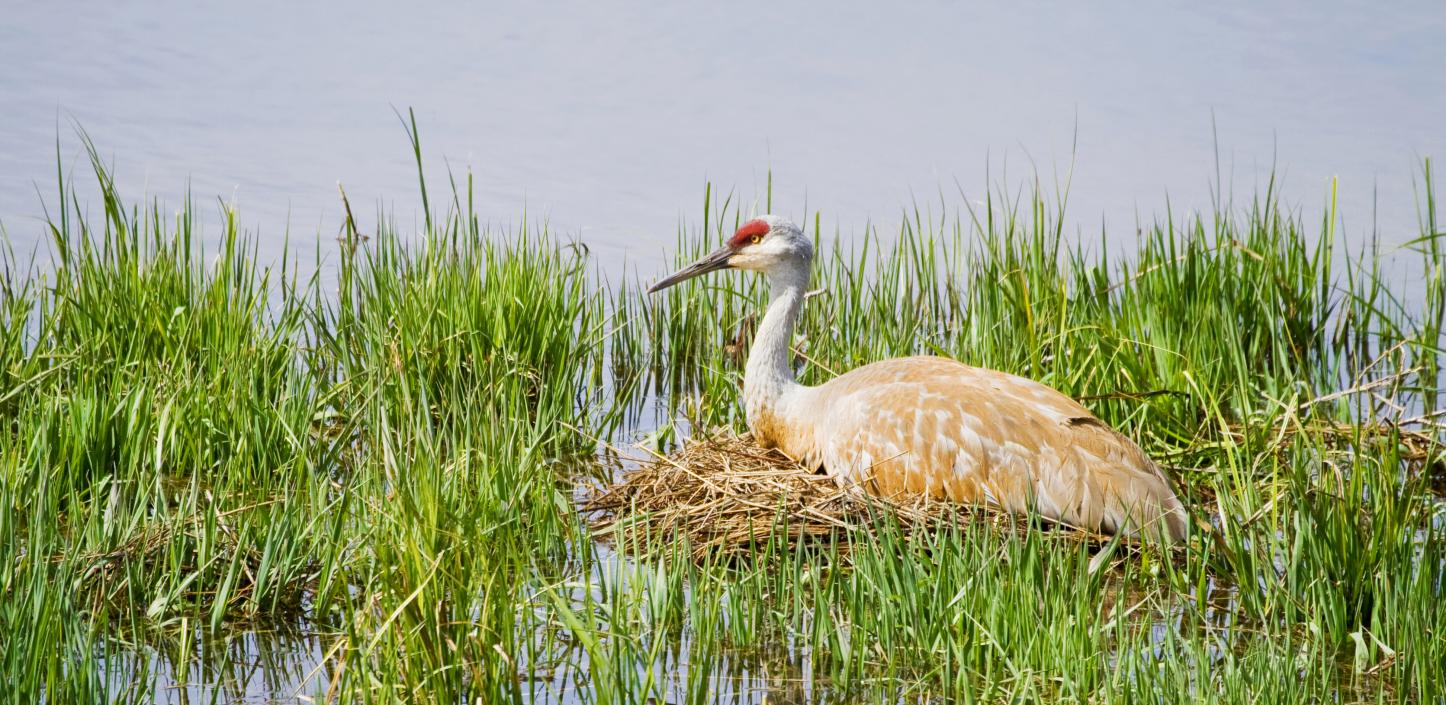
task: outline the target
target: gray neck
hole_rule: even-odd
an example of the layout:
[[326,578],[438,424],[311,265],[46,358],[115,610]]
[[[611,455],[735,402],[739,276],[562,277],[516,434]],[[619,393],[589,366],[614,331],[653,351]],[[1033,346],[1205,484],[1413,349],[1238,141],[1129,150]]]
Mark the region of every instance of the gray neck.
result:
[[771,300],[757,330],[745,369],[744,396],[750,426],[756,426],[761,413],[773,413],[780,398],[788,391],[799,386],[795,380],[792,368],[791,338],[803,304],[809,273],[805,261],[803,265],[769,273]]

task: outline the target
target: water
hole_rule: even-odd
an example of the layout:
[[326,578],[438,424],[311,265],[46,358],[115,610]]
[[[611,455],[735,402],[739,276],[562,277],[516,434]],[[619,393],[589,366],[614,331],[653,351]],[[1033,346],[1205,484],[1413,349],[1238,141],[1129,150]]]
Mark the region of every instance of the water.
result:
[[1348,234],[1399,243],[1418,233],[1412,184],[1422,157],[1445,154],[1446,12],[1427,0],[1381,5],[1363,2],[1146,6],[1135,4],[984,6],[937,2],[908,7],[826,4],[602,5],[575,2],[505,8],[449,1],[405,9],[364,0],[340,10],[293,3],[11,4],[0,21],[0,92],[6,106],[0,144],[0,222],[22,252],[43,238],[39,190],[53,202],[56,144],[66,164],[85,167],[73,124],[84,126],[117,169],[124,197],[150,194],[176,206],[188,185],[199,202],[232,201],[271,254],[283,239],[332,251],[341,215],[335,184],[343,181],[367,230],[379,205],[394,211],[404,228],[420,220],[414,166],[394,109],[416,108],[434,191],[445,184],[446,169],[474,171],[481,210],[498,226],[545,219],[560,233],[583,240],[610,266],[627,258],[652,274],[681,221],[698,221],[705,179],[752,202],[775,174],[774,210],[799,218],[820,211],[828,228],[849,237],[870,222],[893,224],[903,208],[980,199],[992,184],[1019,186],[1037,175],[1051,189],[1072,173],[1069,222],[1090,238],[1103,226],[1120,238],[1166,208],[1209,209],[1220,156],[1219,182],[1240,200],[1251,195],[1277,166],[1288,198],[1314,221],[1336,175]]
[[188,648],[171,644],[152,644],[138,648],[133,654],[113,656],[106,662],[108,682],[120,701],[130,700],[168,704],[306,702],[300,698],[326,694],[332,673],[328,650],[337,641],[334,635],[311,633],[309,625],[271,625],[291,628],[248,631],[239,630],[222,635],[210,635],[202,629],[185,632],[192,640]]

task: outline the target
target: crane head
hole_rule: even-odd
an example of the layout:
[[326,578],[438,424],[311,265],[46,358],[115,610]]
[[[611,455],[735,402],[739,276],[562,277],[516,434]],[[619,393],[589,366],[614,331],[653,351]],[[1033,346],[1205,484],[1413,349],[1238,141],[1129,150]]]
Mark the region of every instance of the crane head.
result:
[[779,216],[764,215],[743,224],[723,246],[659,282],[648,290],[651,294],[679,283],[713,271],[724,269],[740,269],[770,273],[786,270],[807,273],[813,252],[812,243],[797,225]]

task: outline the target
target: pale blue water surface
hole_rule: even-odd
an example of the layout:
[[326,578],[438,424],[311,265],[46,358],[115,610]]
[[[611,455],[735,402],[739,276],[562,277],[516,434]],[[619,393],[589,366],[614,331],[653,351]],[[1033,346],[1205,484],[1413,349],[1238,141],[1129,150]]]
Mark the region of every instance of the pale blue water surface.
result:
[[283,2],[12,2],[0,14],[0,222],[21,251],[42,238],[40,193],[53,201],[57,136],[65,163],[83,165],[73,123],[84,127],[115,166],[125,196],[151,195],[176,208],[188,184],[203,206],[218,197],[238,205],[243,223],[273,252],[289,228],[293,243],[330,247],[341,217],[335,184],[342,181],[367,222],[383,204],[406,226],[420,219],[411,154],[393,109],[416,109],[435,189],[447,168],[474,171],[483,213],[499,226],[546,218],[558,233],[582,239],[607,263],[632,259],[650,274],[681,220],[698,221],[705,179],[753,200],[774,171],[776,210],[799,219],[820,211],[828,228],[849,237],[870,222],[891,224],[914,202],[980,200],[991,184],[1017,186],[1038,174],[1051,188],[1070,174],[1070,228],[1093,238],[1103,223],[1114,237],[1132,237],[1137,217],[1148,221],[1166,209],[1210,209],[1218,142],[1222,182],[1240,200],[1254,193],[1275,166],[1287,198],[1315,220],[1337,175],[1347,235],[1399,243],[1418,233],[1413,185],[1422,157],[1446,153],[1446,11],[1438,2],[1136,3],[783,3],[629,4],[562,2],[519,5],[437,2],[401,6],[364,0],[333,6]]

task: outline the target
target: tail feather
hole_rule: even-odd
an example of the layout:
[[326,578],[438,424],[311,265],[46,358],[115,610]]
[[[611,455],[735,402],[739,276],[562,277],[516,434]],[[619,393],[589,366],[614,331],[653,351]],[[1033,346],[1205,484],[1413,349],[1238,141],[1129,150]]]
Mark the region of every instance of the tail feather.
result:
[[[1152,462],[1148,468],[1121,468],[1123,477],[1115,478],[1113,482],[1098,482],[1096,496],[1102,511],[1102,527],[1109,525],[1113,532],[1134,538],[1160,539],[1166,542],[1184,541],[1188,536],[1188,515],[1166,477]],[[1107,473],[1096,473],[1096,478]]]
[[1034,506],[1041,514],[1070,524],[1134,538],[1157,539],[1168,543],[1186,540],[1189,532],[1189,517],[1165,473],[1127,439],[1118,435],[1109,453],[1092,452],[1087,448],[1077,446],[1055,473],[1042,468],[1037,470]]

